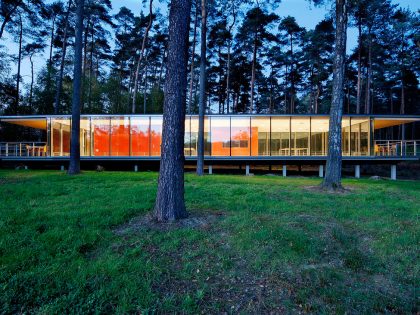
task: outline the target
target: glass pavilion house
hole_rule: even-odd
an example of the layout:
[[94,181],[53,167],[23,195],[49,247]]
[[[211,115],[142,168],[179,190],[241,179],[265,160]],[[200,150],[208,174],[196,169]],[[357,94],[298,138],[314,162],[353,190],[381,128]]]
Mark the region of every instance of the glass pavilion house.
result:
[[[249,162],[256,164],[278,163],[283,165],[291,161],[316,161],[320,164],[327,159],[329,117],[324,115],[210,115],[205,117],[205,156],[206,164],[214,164],[218,161],[231,162]],[[82,160],[112,160],[155,161],[159,160],[162,129],[162,115],[82,115],[80,125],[80,148]],[[352,161],[353,165],[360,161],[383,161],[420,160],[420,141],[403,139],[404,130],[409,127],[412,134],[418,134],[417,124],[420,120],[420,116],[348,115],[343,117],[342,126],[342,149],[343,161]],[[70,146],[71,116],[0,116],[0,159],[4,161],[62,161],[69,158]],[[185,145],[184,152],[187,162],[196,160],[198,128],[198,116],[187,116],[185,123]]]

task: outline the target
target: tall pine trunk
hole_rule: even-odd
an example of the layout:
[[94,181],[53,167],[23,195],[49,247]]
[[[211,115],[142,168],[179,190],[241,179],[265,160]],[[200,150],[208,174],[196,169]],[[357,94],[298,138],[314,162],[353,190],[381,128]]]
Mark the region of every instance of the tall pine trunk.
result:
[[162,137],[160,170],[158,184],[158,188],[154,212],[154,217],[158,222],[173,221],[187,216],[184,199],[184,141],[186,97],[187,80],[188,44],[191,4],[191,0],[172,0],[170,6],[169,25],[168,57],[164,98],[163,127]]
[[197,175],[202,176],[204,173],[204,117],[206,105],[206,63],[207,41],[207,0],[201,0],[201,48],[200,65],[199,104],[199,125],[198,136],[197,159]]
[[73,90],[72,107],[72,124],[71,129],[70,160],[68,172],[69,175],[75,175],[80,173],[80,110],[81,100],[82,78],[82,66],[83,34],[83,22],[84,0],[76,0],[76,26],[74,66]]
[[255,70],[256,65],[257,49],[257,32],[255,32],[254,39],[253,48],[252,67],[251,79],[251,83],[250,90],[251,88],[250,103],[250,113],[253,113],[254,109],[254,98],[255,80],[255,76],[256,68]]
[[16,87],[16,95],[15,106],[16,115],[19,107],[19,100],[20,94],[19,89],[20,89],[21,69],[22,50],[23,34],[23,24],[21,15],[19,15],[19,23],[20,27],[19,36],[19,41],[18,60],[17,78]]
[[196,9],[195,14],[194,27],[192,47],[192,54],[190,68],[190,85],[189,89],[188,108],[188,114],[190,115],[192,111],[193,100],[193,96],[194,76],[194,67],[195,59],[196,39],[197,34],[198,16],[199,8],[198,4],[198,0],[196,0]]
[[33,56],[32,53],[29,57],[30,62],[31,66],[31,81],[30,88],[29,105],[31,110],[32,110],[33,96],[34,77],[34,69]]
[[[231,53],[232,41],[233,40],[229,39],[227,47],[228,51],[227,52],[227,63],[226,84],[226,98],[227,104],[226,106],[227,110],[227,114],[229,114],[230,110],[230,80],[231,60]],[[230,25],[228,30],[229,34],[232,34],[232,30],[235,24],[236,20],[235,4],[232,4],[233,18],[232,24]]]
[[372,70],[372,40],[371,29],[369,29],[369,33],[368,60],[368,66],[366,88],[365,112],[365,114],[370,114],[371,104],[371,90]]
[[153,19],[153,0],[149,0],[149,22],[145,31],[144,37],[143,37],[141,49],[137,64],[135,75],[133,91],[132,108],[132,114],[135,114],[136,106],[136,99],[138,88],[139,75],[141,63],[143,59],[146,43],[148,38],[148,34],[152,25]]
[[70,12],[72,0],[68,0],[68,7],[66,15],[65,26],[63,37],[62,51],[60,67],[57,83],[55,99],[54,104],[54,113],[55,115],[59,114],[60,106],[60,100],[64,71],[65,61],[67,46],[67,38],[69,19]]
[[333,76],[333,82],[332,101],[330,113],[328,153],[325,178],[321,186],[326,189],[333,190],[342,189],[341,180],[342,156],[342,118],[344,95],[344,77],[346,50],[347,26],[347,0],[336,0],[336,33],[334,53]]
[[359,17],[358,20],[358,67],[357,84],[357,88],[356,109],[356,114],[360,114],[361,100],[361,60],[362,40],[362,24],[361,17]]

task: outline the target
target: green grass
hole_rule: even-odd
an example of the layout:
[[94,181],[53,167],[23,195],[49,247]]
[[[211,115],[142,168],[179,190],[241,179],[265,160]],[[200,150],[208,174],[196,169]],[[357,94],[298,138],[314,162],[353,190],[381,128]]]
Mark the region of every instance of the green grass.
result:
[[87,172],[75,177],[52,171],[12,171],[0,170],[0,313],[40,313],[44,314],[75,313],[198,313],[236,313],[303,312],[327,314],[395,312],[400,313],[418,313],[419,255],[420,181],[402,181],[344,180],[345,186],[352,188],[352,193],[341,195],[321,194],[304,188],[319,183],[317,178],[288,178],[261,176],[207,176],[200,178],[188,173],[185,183],[187,208],[195,215],[222,213],[216,221],[197,228],[189,227],[165,230],[141,229],[121,235],[115,233],[116,228],[137,216],[145,214],[153,208],[158,173]]

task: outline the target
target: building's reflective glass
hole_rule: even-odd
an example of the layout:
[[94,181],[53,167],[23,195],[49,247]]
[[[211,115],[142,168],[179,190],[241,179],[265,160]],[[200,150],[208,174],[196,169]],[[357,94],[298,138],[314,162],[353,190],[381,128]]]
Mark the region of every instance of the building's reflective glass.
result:
[[250,117],[231,117],[231,139],[230,143],[231,147],[231,156],[250,156],[250,151],[253,146],[257,151],[258,142],[256,138],[251,144],[250,133]]
[[93,116],[91,121],[93,138],[93,150],[92,155],[97,156],[110,156],[110,118],[104,117],[97,117]]
[[254,156],[266,156],[270,155],[270,117],[251,117],[251,140],[252,138],[251,155]]
[[51,145],[51,156],[68,156],[70,153],[70,147],[71,127],[70,118],[51,118],[51,133],[50,137]]
[[162,130],[162,117],[151,117],[150,129],[151,139],[151,143],[150,148],[151,156],[159,156],[161,153]]
[[150,133],[149,129],[150,119],[149,117],[131,117],[131,156],[150,156]]
[[311,148],[311,156],[323,156],[327,155],[328,149],[328,142],[329,118],[321,117],[311,117],[311,140],[310,144]]
[[130,156],[130,122],[129,117],[111,117],[111,156]]
[[350,139],[351,133],[350,118],[346,117],[343,117],[342,120],[342,155],[345,156],[349,156],[350,154]]
[[309,147],[310,139],[309,141],[310,129],[310,118],[308,117],[298,118],[292,117],[291,122],[291,154],[295,156],[304,156],[309,155],[310,150]]
[[272,117],[271,122],[271,156],[285,156],[290,155],[290,117]]
[[211,156],[230,156],[230,117],[211,117]]
[[88,118],[82,117],[80,121],[80,155],[83,156],[90,156],[91,154],[92,142],[91,143],[92,134],[90,128],[90,118]]

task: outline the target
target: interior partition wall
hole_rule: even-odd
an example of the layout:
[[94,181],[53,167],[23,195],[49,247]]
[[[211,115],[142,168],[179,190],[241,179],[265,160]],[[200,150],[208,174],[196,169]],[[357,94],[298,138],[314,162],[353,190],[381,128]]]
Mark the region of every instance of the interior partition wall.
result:
[[[205,155],[218,157],[229,156],[235,157],[242,156],[326,156],[328,152],[329,120],[328,116],[242,116],[205,116],[204,133]],[[161,152],[162,130],[162,116],[125,116],[81,116],[80,144],[82,156],[137,156],[141,157],[154,156],[160,156]],[[343,117],[342,124],[342,151],[344,156],[362,156],[370,154],[372,145],[371,128],[371,117]],[[70,143],[71,121],[70,117],[52,117],[47,119],[48,123],[48,137],[51,156],[68,156],[70,152]],[[187,116],[185,122],[185,130],[184,153],[187,157],[197,155],[198,132],[198,116]]]

